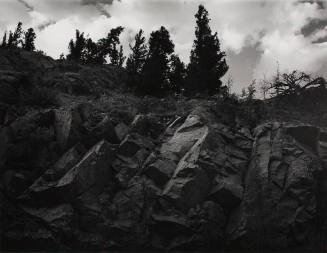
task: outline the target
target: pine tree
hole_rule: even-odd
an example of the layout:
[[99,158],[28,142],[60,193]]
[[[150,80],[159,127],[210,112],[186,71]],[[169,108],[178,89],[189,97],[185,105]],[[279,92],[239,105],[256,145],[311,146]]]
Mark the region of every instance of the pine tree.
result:
[[145,63],[144,68],[141,79],[141,92],[159,97],[165,94],[168,89],[169,89],[168,84],[169,61],[169,57],[174,51],[174,45],[170,38],[170,34],[163,25],[160,29],[151,33],[149,41],[149,52],[148,57]]
[[28,51],[34,51],[35,49],[35,43],[36,35],[33,28],[29,28],[25,33],[25,37],[23,45],[23,49],[27,50]]
[[119,52],[116,46],[116,44],[113,48],[113,49],[109,55],[111,62],[111,64],[115,66],[122,67],[122,66],[124,62],[126,57],[124,57],[123,50],[122,44],[121,46],[120,44],[119,50]]
[[126,57],[124,55],[123,51],[123,47],[124,46],[120,45],[120,49],[119,51],[117,65],[118,67],[122,67],[126,59]]
[[210,94],[218,93],[222,84],[220,80],[228,70],[228,66],[225,59],[225,52],[220,51],[220,43],[216,33],[213,35],[209,25],[208,11],[200,4],[197,14],[195,16],[197,24],[195,34],[196,37],[194,41],[193,48],[191,52],[190,61],[188,68],[187,92],[190,94],[194,94],[198,92],[206,91]]
[[19,22],[17,25],[16,29],[12,36],[12,41],[11,46],[13,47],[17,47],[22,43],[21,36],[23,33],[22,26],[22,22]]
[[186,68],[185,65],[180,59],[177,55],[172,55],[170,59],[170,68],[169,77],[170,89],[175,92],[178,93],[182,93],[185,87]]
[[91,38],[89,38],[86,40],[85,49],[85,54],[84,56],[85,58],[83,62],[87,64],[91,63],[92,64],[103,64],[105,61],[105,56],[101,54],[98,43],[93,42]]
[[111,64],[115,65],[116,66],[122,66],[125,59],[123,56],[123,51],[122,46],[119,47],[119,51],[117,48],[120,43],[120,39],[119,38],[120,34],[124,31],[123,27],[120,26],[115,28],[111,29],[110,33],[108,33],[105,43],[104,49],[105,53],[109,55],[110,60]]
[[133,47],[131,44],[129,45],[132,52],[131,53],[127,60],[126,64],[126,68],[128,75],[128,82],[130,87],[137,88],[138,90],[140,83],[140,76],[141,74],[147,57],[148,51],[147,47],[145,43],[145,39],[143,30],[142,29],[136,34],[135,39],[135,41]]
[[13,48],[13,35],[12,31],[9,31],[9,36],[7,44],[7,47],[11,48],[12,46]]
[[70,60],[72,60],[78,62],[82,62],[84,61],[85,51],[86,40],[84,37],[84,33],[80,33],[80,31],[78,30],[76,30],[75,37],[75,43],[73,39],[72,39],[69,44],[69,54],[67,55],[67,59]]
[[7,32],[5,32],[3,37],[1,47],[5,48],[7,45]]

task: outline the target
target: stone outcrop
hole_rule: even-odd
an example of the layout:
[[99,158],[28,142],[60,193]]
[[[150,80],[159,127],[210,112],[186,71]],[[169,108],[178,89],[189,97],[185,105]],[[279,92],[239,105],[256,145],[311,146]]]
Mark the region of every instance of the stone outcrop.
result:
[[253,248],[259,247],[272,248],[283,248],[308,243],[312,238],[312,233],[315,229],[315,221],[317,213],[317,182],[316,175],[320,169],[319,158],[316,152],[318,147],[319,129],[313,126],[291,126],[276,122],[262,125],[256,128],[254,133],[255,139],[250,163],[244,182],[245,189],[241,205],[233,213],[228,225],[228,232],[232,243],[236,241],[244,247]]
[[[186,115],[163,121],[156,115],[137,115],[134,120],[119,120],[118,114],[114,117],[110,113],[98,110],[94,105],[85,102],[59,108],[33,111],[20,116],[14,113],[9,117],[10,112],[1,114],[0,144],[0,212],[3,222],[0,227],[3,249],[20,251],[35,250],[48,250],[108,251],[116,249],[207,250],[258,248],[289,248],[302,245],[314,245],[325,241],[327,232],[326,200],[327,188],[326,158],[327,136],[324,130],[308,124],[277,122],[268,122],[251,129],[224,124],[219,116],[211,106],[198,106]],[[30,142],[37,137],[42,137],[35,147],[44,151],[36,154],[29,149]]]

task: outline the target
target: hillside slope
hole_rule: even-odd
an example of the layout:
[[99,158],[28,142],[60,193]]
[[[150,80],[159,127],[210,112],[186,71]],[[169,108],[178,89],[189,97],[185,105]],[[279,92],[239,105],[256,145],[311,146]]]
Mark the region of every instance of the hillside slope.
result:
[[161,99],[137,96],[127,91],[124,70],[108,66],[84,66],[64,61],[57,61],[34,53],[0,50],[0,218],[1,251],[56,251],[63,250],[102,251],[116,249],[158,249],[162,250],[185,249],[215,250],[220,249],[327,249],[327,166],[327,117],[325,108],[314,109],[278,104],[273,100],[236,103],[214,97],[182,98],[169,97]]

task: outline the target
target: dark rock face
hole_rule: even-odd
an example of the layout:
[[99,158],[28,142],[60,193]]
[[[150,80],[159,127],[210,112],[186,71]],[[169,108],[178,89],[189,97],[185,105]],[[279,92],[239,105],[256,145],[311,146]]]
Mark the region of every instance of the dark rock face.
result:
[[[139,115],[129,123],[112,118],[108,113],[99,111],[91,104],[81,103],[68,107],[36,111],[12,119],[6,118],[0,132],[0,204],[2,249],[7,250],[38,250],[55,251],[59,250],[108,251],[115,249],[145,249],[176,250],[183,249],[216,250],[224,248],[287,248],[325,241],[327,218],[325,214],[327,209],[326,137],[323,130],[311,125],[270,122],[258,126],[253,132],[245,128],[238,129],[222,124],[219,117],[209,107],[197,106],[187,117],[176,117],[167,125],[152,115]],[[36,136],[42,138],[37,147],[46,150],[29,157],[29,144]]]
[[[316,150],[317,141],[319,134],[319,129],[311,126],[289,126],[275,122],[262,125],[255,130],[255,140],[250,164],[245,179],[245,190],[242,202],[238,209],[234,212],[228,226],[228,232],[232,241],[238,241],[242,246],[250,248],[259,247],[282,248],[309,242],[315,229],[315,221],[317,213],[317,198],[316,194],[317,180],[315,176],[320,169],[319,159],[313,151]],[[305,137],[302,130],[306,131]]]

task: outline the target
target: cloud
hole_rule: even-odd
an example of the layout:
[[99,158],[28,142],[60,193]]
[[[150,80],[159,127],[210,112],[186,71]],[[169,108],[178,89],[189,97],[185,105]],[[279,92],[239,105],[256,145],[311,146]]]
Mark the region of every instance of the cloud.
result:
[[325,35],[325,36],[317,38],[317,39],[312,42],[314,44],[324,43],[327,42],[327,35]]
[[112,17],[111,16],[107,9],[106,10],[106,5],[111,5],[113,2],[113,0],[82,0],[81,4],[84,5],[94,5],[95,7],[99,12],[101,14],[108,18]]
[[26,2],[27,1],[21,0],[16,0],[23,5],[24,6],[25,6],[27,11],[29,12],[34,10],[34,7]]
[[106,17],[109,18],[111,17],[110,13],[106,10],[106,7],[102,4],[97,4],[96,7],[99,12]]
[[37,28],[39,31],[42,31],[48,27],[52,25],[55,25],[57,22],[53,20],[49,20],[49,21],[44,22],[38,25]]
[[82,0],[81,3],[83,5],[90,5],[105,4],[112,4],[113,2],[113,0]]
[[130,52],[127,44],[131,43],[137,31],[142,27],[148,39],[151,32],[163,25],[170,31],[171,37],[175,44],[175,51],[179,54],[183,61],[188,62],[194,38],[195,20],[194,16],[200,3],[204,3],[210,14],[210,24],[213,32],[217,31],[221,44],[222,50],[226,51],[230,68],[237,89],[247,84],[253,78],[262,77],[263,72],[268,76],[275,72],[277,60],[280,64],[282,70],[299,68],[302,70],[326,72],[327,46],[326,40],[327,32],[324,28],[327,15],[327,2],[312,0],[285,0],[281,1],[267,0],[142,0],[41,0],[0,0],[0,35],[5,30],[14,28],[20,19],[25,27],[34,27],[38,29],[36,44],[39,49],[56,58],[63,52],[67,54],[67,46],[70,39],[74,37],[75,29],[79,29],[95,40],[105,36],[112,28],[120,25],[125,27],[125,32],[120,36],[126,55]]
[[327,5],[326,1],[316,0],[303,0],[298,2],[303,3],[308,3],[317,5],[319,9],[325,9],[327,6]]
[[324,29],[327,25],[327,19],[323,19],[313,18],[308,20],[310,21],[301,28],[301,33],[306,37],[311,35],[317,31],[318,30]]

